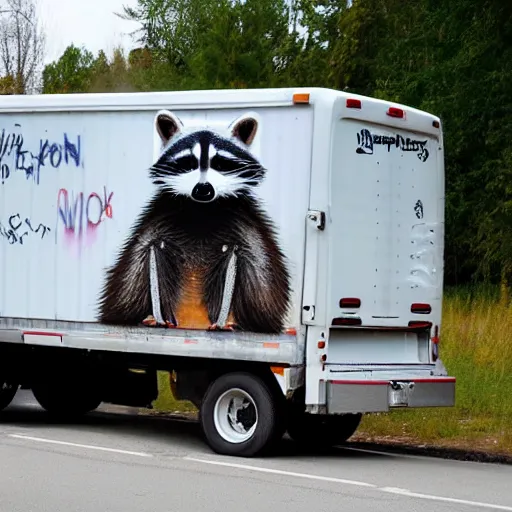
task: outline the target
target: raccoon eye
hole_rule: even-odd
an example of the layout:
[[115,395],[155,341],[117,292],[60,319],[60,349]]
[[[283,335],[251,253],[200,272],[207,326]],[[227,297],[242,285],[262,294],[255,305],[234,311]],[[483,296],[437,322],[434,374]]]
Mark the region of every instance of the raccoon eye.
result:
[[231,159],[215,154],[211,160],[210,164],[211,168],[219,172],[233,172],[240,168],[240,163],[236,160]]
[[175,160],[175,165],[179,167],[180,169],[185,170],[193,170],[198,168],[199,167],[199,163],[197,158],[193,155],[186,155],[182,157],[179,157],[181,158]]

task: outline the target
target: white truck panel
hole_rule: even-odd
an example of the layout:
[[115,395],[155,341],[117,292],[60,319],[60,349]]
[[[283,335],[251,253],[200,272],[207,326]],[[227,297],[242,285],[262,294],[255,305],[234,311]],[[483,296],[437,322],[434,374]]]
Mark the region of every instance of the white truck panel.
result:
[[[61,109],[36,113],[0,111],[2,185],[0,266],[4,269],[0,282],[0,310],[2,317],[90,322],[97,321],[98,296],[104,281],[106,268],[111,266],[140,212],[154,193],[155,188],[148,178],[148,169],[154,162],[159,143],[154,127],[155,111],[122,109],[121,104],[115,112],[102,110],[100,106],[80,112]],[[304,249],[304,219],[309,199],[309,179],[312,138],[312,109],[297,107],[290,103],[289,107],[252,107],[261,120],[257,139],[251,150],[268,171],[266,177],[256,194],[275,226],[279,244],[289,261],[289,270],[292,276],[292,306],[286,319],[286,327],[296,329],[300,326]],[[196,110],[175,108],[174,112],[186,126],[223,128],[248,109],[205,106]],[[166,108],[175,98],[172,93],[163,97],[159,108]]]

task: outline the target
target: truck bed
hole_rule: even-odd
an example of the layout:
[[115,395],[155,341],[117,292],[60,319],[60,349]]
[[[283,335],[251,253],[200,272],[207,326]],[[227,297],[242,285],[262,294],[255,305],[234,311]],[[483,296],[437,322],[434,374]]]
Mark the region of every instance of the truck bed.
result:
[[203,358],[238,360],[296,365],[303,363],[304,349],[301,336],[295,333],[276,335],[266,335],[243,332],[225,332],[159,328],[112,326],[94,323],[12,318],[0,318],[0,342],[44,346],[57,346],[78,349]]

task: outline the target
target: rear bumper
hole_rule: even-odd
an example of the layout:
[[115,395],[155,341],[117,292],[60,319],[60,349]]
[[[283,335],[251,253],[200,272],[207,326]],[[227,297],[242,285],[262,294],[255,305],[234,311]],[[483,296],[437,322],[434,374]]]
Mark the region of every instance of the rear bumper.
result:
[[456,379],[452,377],[429,377],[427,378],[416,378],[381,380],[334,380],[326,382],[327,402],[327,414],[384,412],[398,408],[451,407],[455,405],[455,391]]

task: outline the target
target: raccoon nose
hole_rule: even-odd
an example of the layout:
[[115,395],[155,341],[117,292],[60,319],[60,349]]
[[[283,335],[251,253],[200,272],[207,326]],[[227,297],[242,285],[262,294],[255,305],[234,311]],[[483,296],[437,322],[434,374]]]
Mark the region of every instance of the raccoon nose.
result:
[[213,187],[210,183],[206,182],[207,183],[200,183],[196,184],[192,191],[192,198],[197,201],[204,202],[208,202],[214,199],[215,191]]

